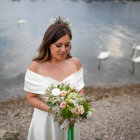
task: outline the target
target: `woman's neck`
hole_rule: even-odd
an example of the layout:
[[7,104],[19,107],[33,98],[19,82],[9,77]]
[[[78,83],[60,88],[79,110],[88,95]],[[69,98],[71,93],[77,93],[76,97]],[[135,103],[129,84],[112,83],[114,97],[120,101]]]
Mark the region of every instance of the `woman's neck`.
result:
[[49,62],[53,64],[60,64],[66,61],[67,59],[66,58],[64,59],[59,60],[55,58],[52,58]]

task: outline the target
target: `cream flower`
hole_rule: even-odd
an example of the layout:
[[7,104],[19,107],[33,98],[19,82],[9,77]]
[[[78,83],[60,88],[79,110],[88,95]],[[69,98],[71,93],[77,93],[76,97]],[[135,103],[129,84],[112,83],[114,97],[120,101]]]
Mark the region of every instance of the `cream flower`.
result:
[[56,88],[55,87],[52,91],[52,95],[56,96],[60,95],[60,89]]

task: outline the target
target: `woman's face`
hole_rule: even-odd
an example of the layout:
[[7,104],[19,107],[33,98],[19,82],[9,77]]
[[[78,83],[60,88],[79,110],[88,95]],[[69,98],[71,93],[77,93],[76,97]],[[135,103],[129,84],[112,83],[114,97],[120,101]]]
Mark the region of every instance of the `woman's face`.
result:
[[51,44],[50,48],[51,56],[53,60],[64,60],[67,56],[70,50],[70,39],[69,35],[65,35],[63,36],[55,42],[56,43]]

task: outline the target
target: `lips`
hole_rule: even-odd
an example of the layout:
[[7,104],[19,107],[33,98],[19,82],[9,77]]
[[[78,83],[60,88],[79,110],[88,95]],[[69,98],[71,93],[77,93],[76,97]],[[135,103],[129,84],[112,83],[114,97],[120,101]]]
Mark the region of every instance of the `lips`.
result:
[[61,56],[65,56],[67,54],[58,54]]

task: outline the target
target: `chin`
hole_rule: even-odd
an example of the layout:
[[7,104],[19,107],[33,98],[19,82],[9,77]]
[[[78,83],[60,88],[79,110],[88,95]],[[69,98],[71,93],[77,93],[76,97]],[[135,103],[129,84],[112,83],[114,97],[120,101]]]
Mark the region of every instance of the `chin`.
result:
[[61,57],[63,58],[59,58],[58,60],[65,60],[67,58],[65,57]]
[[63,60],[67,58],[67,56],[62,56],[58,57],[58,60]]

